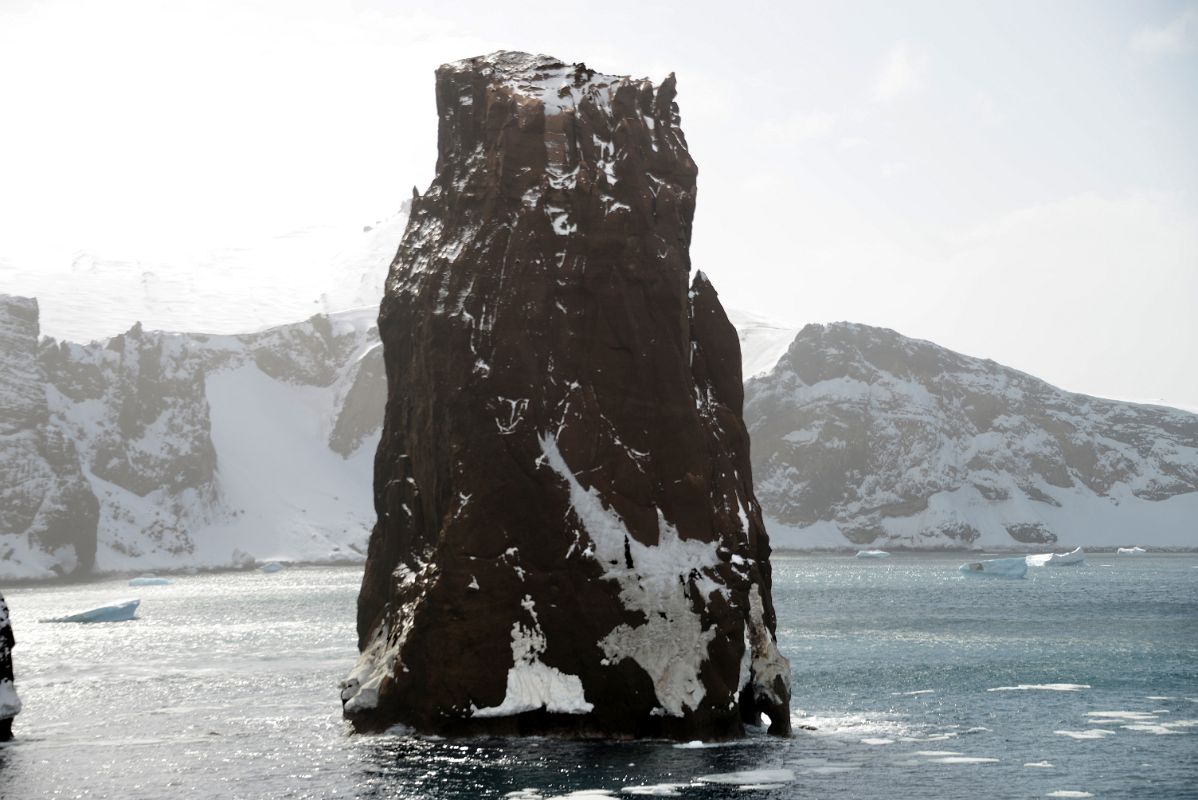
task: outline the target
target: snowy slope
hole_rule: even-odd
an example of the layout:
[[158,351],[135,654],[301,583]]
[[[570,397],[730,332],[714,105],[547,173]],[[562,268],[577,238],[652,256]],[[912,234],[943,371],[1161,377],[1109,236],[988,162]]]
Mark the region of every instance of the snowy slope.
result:
[[[82,345],[23,337],[27,358],[0,358],[0,371],[20,386],[0,396],[32,400],[0,404],[0,424],[17,433],[0,438],[0,488],[8,509],[52,508],[63,488],[83,489],[93,504],[90,533],[96,571],[239,565],[254,560],[362,560],[372,519],[372,460],[386,395],[373,308],[326,315],[257,333],[232,336],[146,332],[139,325],[102,343]],[[0,575],[34,578],[72,572],[77,560],[58,545],[40,543],[31,521],[16,512],[5,514],[0,532]],[[56,431],[67,454],[49,466],[36,445],[40,429]],[[30,425],[17,411],[28,406],[41,416]],[[89,532],[86,522],[72,526],[81,538]]]
[[839,323],[804,327],[773,371],[746,382],[745,418],[753,438],[754,478],[774,544],[781,547],[1009,547],[1149,545],[1198,548],[1198,415],[1174,409],[1112,401],[1064,392],[1028,375],[881,328]]
[[147,329],[235,334],[291,323],[318,313],[331,313],[355,307],[378,306],[386,274],[407,223],[407,203],[402,211],[375,224],[358,228],[312,227],[237,247],[182,255],[149,262],[85,252],[64,254],[56,260],[34,263],[0,251],[0,285],[6,293],[38,298],[42,308],[41,333],[58,339],[80,342],[99,341],[129,329],[137,321]]
[[785,353],[798,332],[799,328],[786,325],[750,312],[728,308],[726,312],[730,320],[738,332],[741,347],[742,365],[742,374],[745,380],[770,371]]

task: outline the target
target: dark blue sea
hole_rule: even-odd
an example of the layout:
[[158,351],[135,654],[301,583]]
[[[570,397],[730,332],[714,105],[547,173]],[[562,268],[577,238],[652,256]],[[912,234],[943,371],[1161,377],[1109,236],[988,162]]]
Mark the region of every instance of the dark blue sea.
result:
[[[172,585],[132,588],[123,580],[5,590],[17,635],[18,687],[27,710],[16,721],[17,741],[0,747],[0,798],[510,798],[669,796],[707,800],[715,798],[1198,798],[1198,556],[1151,554],[1141,556],[1091,555],[1085,567],[1032,568],[1024,581],[981,581],[958,576],[959,556],[912,555],[871,562],[842,556],[775,556],[779,640],[793,667],[795,737],[784,741],[758,734],[736,744],[584,743],[549,740],[437,740],[403,733],[354,737],[340,717],[336,685],[355,659],[354,607],[359,568],[291,568],[275,574],[243,573],[173,577]],[[139,620],[91,625],[40,624],[36,621],[129,596],[142,597]]]

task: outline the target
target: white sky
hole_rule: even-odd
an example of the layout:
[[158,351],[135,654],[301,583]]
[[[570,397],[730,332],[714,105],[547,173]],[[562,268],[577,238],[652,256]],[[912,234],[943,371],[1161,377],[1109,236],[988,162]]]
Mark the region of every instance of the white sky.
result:
[[1057,2],[663,3],[610,0],[600,3],[228,1],[0,0],[0,259],[48,265],[82,248],[107,257],[196,264],[186,255],[312,225],[361,225],[391,214],[413,185],[428,186],[435,161],[434,69],[439,63],[503,48],[543,52],[607,71],[659,78],[677,72],[683,125],[701,174],[692,261],[712,277],[726,304],[796,324],[843,319],[881,325],[1025,370],[1070,390],[1198,408],[1198,2]]

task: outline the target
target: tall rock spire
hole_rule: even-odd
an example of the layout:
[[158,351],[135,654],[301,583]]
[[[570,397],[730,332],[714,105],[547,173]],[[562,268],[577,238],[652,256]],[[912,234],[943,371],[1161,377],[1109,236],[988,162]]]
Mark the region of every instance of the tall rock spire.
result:
[[374,529],[357,613],[361,658],[342,688],[345,713],[362,730],[403,722],[431,731],[731,738],[764,711],[775,733],[789,732],[789,667],[775,645],[767,537],[752,488],[748,435],[742,422],[739,343],[711,285],[701,273],[688,285],[697,171],[681,131],[673,75],[657,86],[540,56],[502,52],[441,66],[437,73],[439,148],[436,179],[414,203],[408,229],[391,268],[379,319],[388,383],[385,424],[376,460]]

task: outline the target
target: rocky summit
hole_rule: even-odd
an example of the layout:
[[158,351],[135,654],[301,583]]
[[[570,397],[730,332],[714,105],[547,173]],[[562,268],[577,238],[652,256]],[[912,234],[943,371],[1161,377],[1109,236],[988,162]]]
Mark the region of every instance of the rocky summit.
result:
[[357,613],[361,656],[341,689],[345,713],[362,731],[403,723],[439,733],[543,733],[612,737],[731,738],[768,714],[773,733],[789,732],[789,667],[775,644],[768,541],[752,486],[738,341],[712,286],[700,272],[690,284],[689,246],[698,174],[680,127],[673,75],[658,86],[541,56],[504,52],[443,65],[435,76],[440,135],[436,179],[413,203],[410,222],[390,271],[379,319],[388,387],[384,426],[375,464],[375,524]]

